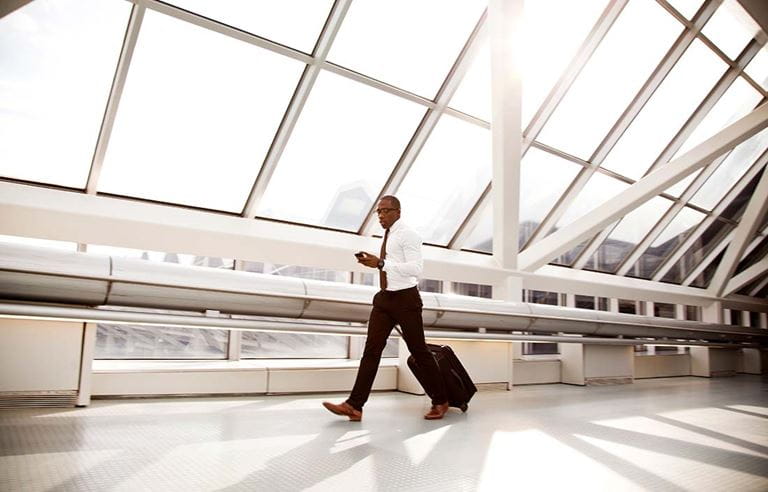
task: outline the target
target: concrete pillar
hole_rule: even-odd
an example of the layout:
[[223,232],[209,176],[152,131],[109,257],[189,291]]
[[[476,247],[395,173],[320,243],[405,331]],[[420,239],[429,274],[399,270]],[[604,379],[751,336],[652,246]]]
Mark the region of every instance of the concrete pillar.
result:
[[763,373],[763,367],[764,365],[763,360],[766,356],[766,352],[756,348],[745,348],[741,350],[741,357],[740,372],[748,374],[754,374],[759,375]]
[[759,326],[764,329],[768,329],[768,313],[760,313],[760,322]]
[[608,345],[565,343],[561,345],[561,381],[566,384],[585,385],[632,384],[634,377],[634,351],[631,345]]
[[[493,298],[495,299],[516,302],[523,302],[522,296],[523,286],[522,278],[510,276],[501,282],[493,285]],[[507,354],[508,359],[507,368],[508,372],[507,379],[507,390],[511,390],[513,385],[513,373],[514,367],[513,360],[522,358],[523,346],[523,342],[510,342],[508,347]]]
[[740,324],[743,326],[749,327],[751,322],[750,317],[750,311],[742,311],[741,314],[741,320]]
[[731,319],[732,311],[729,309],[723,309],[722,312],[723,312],[722,317],[722,323],[728,325],[732,324],[732,317]]
[[712,377],[733,376],[738,372],[739,360],[741,354],[740,349],[733,348],[691,347],[690,353],[691,357],[691,373],[693,376],[706,377]]
[[619,313],[619,299],[617,298],[609,298],[609,312]]
[[719,301],[715,301],[710,303],[703,306],[701,311],[702,315],[702,321],[710,323],[716,323],[720,324],[724,323],[722,303]]

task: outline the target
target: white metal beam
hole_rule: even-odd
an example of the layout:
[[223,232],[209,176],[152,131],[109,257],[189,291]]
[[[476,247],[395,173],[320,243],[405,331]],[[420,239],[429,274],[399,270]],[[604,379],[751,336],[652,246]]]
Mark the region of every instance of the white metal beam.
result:
[[689,285],[713,262],[716,257],[726,249],[732,240],[734,234],[732,230],[713,248],[711,249],[699,263],[685,278],[681,284],[685,286]]
[[701,168],[725,152],[754,135],[768,126],[768,104],[764,104],[738,120],[673,161],[641,179],[621,194],[609,200],[586,216],[555,232],[522,252],[519,257],[520,268],[529,271],[535,270],[579,243],[695,171]]
[[368,236],[372,235],[377,228],[374,211],[381,196],[393,195],[401,185],[442,115],[447,112],[447,105],[460,84],[483,43],[487,35],[487,13],[484,11],[437,94],[434,103],[428,110],[401,157],[378,195],[371,205],[369,211],[359,229],[360,234]]
[[678,38],[655,69],[602,141],[589,160],[590,166],[582,170],[571,185],[542,222],[530,239],[530,244],[534,244],[548,235],[568,209],[624,133],[683,55],[695,38],[700,29],[714,13],[717,7],[717,2],[710,2],[697,13],[691,28],[685,30]]
[[731,278],[727,285],[723,290],[723,295],[726,296],[737,291],[759,277],[767,271],[768,271],[768,258],[764,258],[732,278]]
[[314,50],[312,61],[305,68],[290,103],[257,176],[243,210],[242,215],[249,218],[254,217],[260,202],[266,190],[289,139],[324,63],[334,39],[349,8],[351,0],[337,0],[334,4],[328,19],[319,37]]
[[129,68],[138,38],[145,11],[145,7],[134,3],[130,16],[127,28],[112,84],[96,145],[86,185],[86,192],[90,194],[96,193],[104,158],[113,127],[117,111],[125,84]]
[[519,218],[520,163],[522,152],[522,131],[521,124],[522,102],[522,77],[521,73],[522,55],[522,33],[523,0],[489,0],[489,14],[491,49],[492,136],[492,193],[493,213],[493,256],[501,267],[512,269],[517,267]]
[[[253,219],[174,206],[106,196],[86,194],[0,181],[0,234],[178,253],[325,268],[342,271],[363,272],[350,252],[379,247],[376,239],[348,233],[265,220]],[[424,277],[439,280],[493,285],[502,283],[512,276],[522,275],[525,288],[606,297],[704,305],[716,299],[705,290],[546,265],[534,274],[500,268],[491,255],[424,246],[425,266]],[[739,303],[737,309],[768,311],[768,302],[741,296],[731,296],[722,302]]]
[[768,285],[768,274],[764,279],[757,284],[749,293],[750,296],[755,296],[764,288]]
[[739,224],[735,230],[733,239],[730,243],[727,250],[714,275],[709,288],[717,297],[723,296],[728,281],[734,273],[746,247],[757,231],[762,219],[768,210],[768,172],[764,170],[760,180],[740,220]]
[[716,219],[731,203],[763,168],[768,161],[768,151],[765,151],[757,160],[718,203],[712,211],[684,240],[657,270],[651,279],[657,281],[662,279],[666,274],[670,270]]
[[[596,49],[628,2],[628,0],[613,0],[606,7],[570,63],[549,93],[525,130],[523,140],[521,152],[521,159],[540,132]],[[489,183],[466,219],[449,244],[451,248],[458,249],[462,247],[464,242],[471,233],[478,222],[483,211],[492,198],[492,183]]]

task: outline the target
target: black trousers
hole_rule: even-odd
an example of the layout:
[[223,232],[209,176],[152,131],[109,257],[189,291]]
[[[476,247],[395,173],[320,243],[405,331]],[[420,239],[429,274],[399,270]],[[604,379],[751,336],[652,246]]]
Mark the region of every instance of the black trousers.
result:
[[434,358],[427,348],[425,341],[422,316],[422,302],[417,287],[395,291],[380,290],[373,298],[373,307],[369,317],[367,339],[354,386],[347,403],[360,411],[368,399],[387,340],[395,324],[399,324],[409,351],[414,357],[419,367],[423,369],[429,388],[424,389],[434,396],[432,404],[441,404],[446,402],[448,398],[442,378]]

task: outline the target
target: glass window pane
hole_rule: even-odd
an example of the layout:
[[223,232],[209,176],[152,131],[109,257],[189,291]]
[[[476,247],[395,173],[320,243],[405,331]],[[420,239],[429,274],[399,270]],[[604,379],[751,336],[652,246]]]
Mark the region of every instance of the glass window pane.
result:
[[669,4],[673,6],[676,10],[690,20],[695,14],[699,8],[702,3],[702,0],[667,0]]
[[695,195],[691,198],[690,202],[705,209],[711,210],[740,178],[744,173],[768,147],[768,130],[764,130],[735,148],[708,179]]
[[760,50],[747,66],[745,70],[747,74],[765,89],[768,89],[768,43]]
[[618,305],[620,313],[631,314],[637,314],[637,304],[635,301],[620,299],[618,299]]
[[693,271],[712,249],[734,228],[732,225],[716,220],[693,244],[676,264],[661,280],[674,283],[682,283],[689,273]]
[[706,216],[702,213],[687,207],[683,207],[677,215],[655,240],[651,244],[641,256],[627,275],[631,276],[650,279],[655,271],[667,256],[681,244],[690,233]]
[[621,262],[645,236],[667,210],[672,206],[672,201],[659,197],[654,197],[625,216],[613,230],[595,253],[593,258],[594,264],[593,269],[604,272],[614,272]]
[[654,312],[654,316],[657,317],[670,318],[675,319],[675,305],[673,304],[657,302],[653,303]]
[[304,67],[301,63],[257,47],[155,12],[147,10],[117,115],[99,184],[99,191],[233,212],[241,211]]
[[[519,211],[519,247],[523,246],[539,226],[547,214],[576,176],[582,167],[548,152],[531,147],[522,160]],[[493,219],[492,215],[493,207],[489,200],[489,204],[483,212],[482,217],[469,239],[465,249],[492,252]]]
[[127,248],[88,244],[86,252],[119,257],[141,259],[158,262],[173,263],[190,266],[200,266],[223,269],[234,269],[234,260],[222,258],[202,256],[189,254],[161,252]]
[[[607,3],[605,0],[587,0],[576,2],[565,0],[538,0],[524,2],[524,15],[522,41],[522,74],[523,92],[522,123],[525,128],[591,29]],[[490,51],[487,39],[450,102],[451,106],[461,111],[491,121],[490,92]],[[551,12],[558,12],[558,16],[553,16]],[[558,33],[554,38],[552,32]]]
[[424,108],[400,98],[329,72],[323,72],[319,76],[260,204],[258,215],[354,231],[358,229],[417,127],[424,113]]
[[485,285],[469,283],[452,282],[452,291],[454,294],[461,295],[479,297],[488,298],[492,298],[492,285]]
[[0,83],[3,95],[0,101],[0,176],[78,188],[85,188],[95,146],[115,71],[131,6],[130,2],[97,0],[39,0],[32,2],[20,2],[24,6],[0,19]]
[[474,230],[468,238],[466,243],[463,249],[492,253],[493,247],[493,205],[490,199],[481,213],[481,217]]
[[750,85],[743,78],[739,77],[733,83],[726,92],[718,101],[674,156],[678,157],[718,132],[731,123],[751,112],[763,97]]
[[742,8],[736,0],[725,0],[703,28],[702,33],[713,42],[731,59],[735,59],[747,44],[760,30],[758,25],[746,11]]
[[248,359],[257,358],[301,358],[305,359],[316,358],[334,358],[347,359],[349,352],[349,336],[269,332],[243,331],[241,341],[241,356]]
[[384,2],[373,0],[356,0],[350,6],[327,60],[431,99],[436,94],[483,12],[486,2],[482,0],[459,1],[423,0],[416,2],[409,0],[391,0]]
[[628,184],[600,173],[596,172],[589,180],[586,185],[576,197],[557,223],[557,229],[566,226],[575,220],[585,215],[628,188]]
[[128,325],[98,324],[95,351],[95,359],[224,359],[227,355],[228,331],[217,329],[202,329],[175,327]]
[[170,3],[240,29],[300,50],[306,53],[311,53],[330,11],[332,4],[331,0],[279,0],[275,1],[227,0],[218,0],[214,2],[203,0],[171,0]]
[[403,207],[403,218],[420,233],[424,242],[446,245],[476,202],[491,178],[490,131],[445,114],[439,121],[397,193]]
[[[655,2],[634,0],[628,4],[591,58],[562,101],[539,136],[541,141],[583,159],[588,159],[671,46],[682,27],[673,17]],[[648,35],[649,26],[653,26],[653,36]]]
[[698,39],[694,41],[617,143],[604,162],[604,167],[635,180],[642,177],[708,93],[728,66]]
[[725,251],[724,251],[718,255],[690,285],[694,287],[707,288],[713,277],[716,270],[723,258]]
[[596,298],[591,296],[575,295],[575,307],[577,308],[594,310],[596,306],[596,301],[595,303]]
[[520,231],[522,244],[531,236],[582,168],[578,165],[547,152],[534,148],[530,148],[524,157],[521,166]]

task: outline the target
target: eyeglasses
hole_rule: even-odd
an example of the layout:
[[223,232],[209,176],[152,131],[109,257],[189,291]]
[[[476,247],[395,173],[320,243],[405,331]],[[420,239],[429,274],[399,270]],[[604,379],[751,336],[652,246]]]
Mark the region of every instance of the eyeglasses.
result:
[[375,210],[376,215],[380,215],[388,213],[392,211],[399,210],[398,208],[379,208]]

